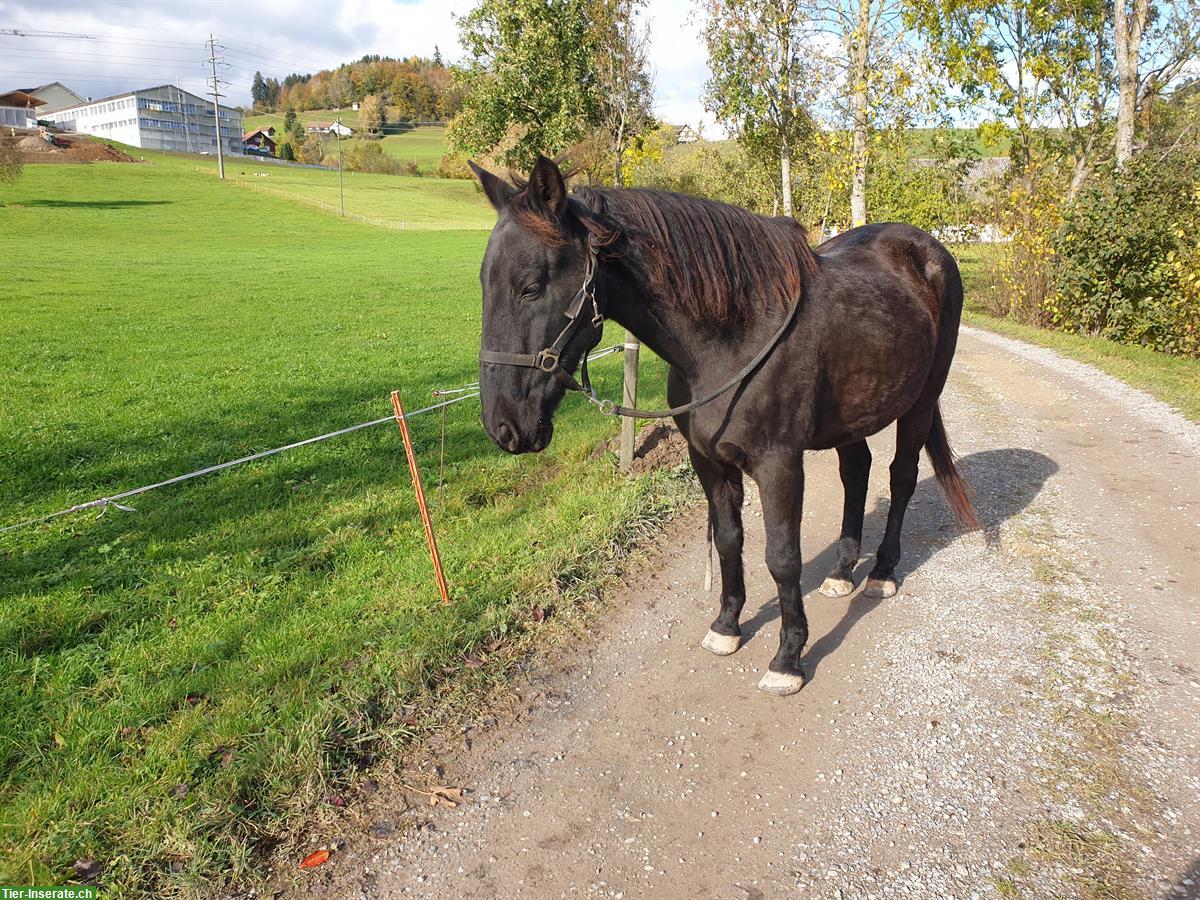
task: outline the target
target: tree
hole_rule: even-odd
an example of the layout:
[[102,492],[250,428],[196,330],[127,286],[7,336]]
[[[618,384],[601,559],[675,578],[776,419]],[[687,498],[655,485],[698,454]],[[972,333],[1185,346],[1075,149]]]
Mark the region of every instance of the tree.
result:
[[905,44],[906,30],[900,0],[811,0],[812,4],[808,12],[817,30],[834,40],[830,41],[813,40],[809,53],[819,55],[826,63],[820,73],[833,108],[848,125],[851,135],[850,169],[851,179],[850,203],[852,225],[857,226],[867,223],[867,183],[870,164],[872,133],[886,124],[904,124],[912,105],[910,89],[916,68]]
[[294,108],[288,107],[285,113],[283,123],[283,130],[288,133],[292,132],[297,122],[297,114]]
[[1124,166],[1134,152],[1135,124],[1138,110],[1180,74],[1188,63],[1195,58],[1200,41],[1200,3],[1195,0],[1171,0],[1161,3],[1150,0],[1113,0],[1113,20],[1118,80],[1118,106],[1115,141],[1115,154],[1118,167]]
[[460,21],[460,39],[469,61],[454,72],[462,94],[462,106],[447,130],[451,150],[469,156],[492,154],[500,164],[528,169],[541,151],[555,154],[579,141],[601,123],[601,110],[595,87],[596,32],[593,0],[484,0]]
[[784,215],[793,216],[792,162],[795,149],[812,130],[812,121],[802,104],[806,80],[799,53],[804,29],[810,25],[800,0],[705,0],[708,17],[704,30],[712,76],[706,86],[705,106],[732,129],[739,143],[752,155],[778,161],[779,189]]
[[443,60],[440,51],[440,49],[436,43],[435,46],[435,50],[433,58],[433,62],[435,66],[439,67],[443,67]]
[[256,71],[253,78],[251,90],[252,101],[255,106],[263,106],[267,103],[268,97],[268,92],[265,80],[262,75],[261,71]]
[[369,95],[360,102],[359,113],[359,128],[371,134],[381,134],[386,123],[385,110],[379,97],[375,95]]
[[623,158],[631,140],[655,124],[650,107],[653,91],[652,81],[647,69],[647,51],[649,40],[649,29],[640,25],[636,17],[639,7],[644,6],[644,0],[601,0],[598,4],[598,56],[596,61],[597,81],[602,125],[612,157],[614,185],[623,185]]
[[[1015,170],[1025,172],[1034,156],[1036,136],[1043,122],[1055,115],[1065,128],[1085,128],[1102,113],[1103,103],[1094,102],[1105,90],[1104,0],[1066,0],[1060,4],[1041,0],[906,0],[910,15],[949,78],[972,103],[984,103],[1016,132],[1010,154]],[[1092,111],[1079,120],[1077,105],[1089,96],[1093,100],[1084,104]]]

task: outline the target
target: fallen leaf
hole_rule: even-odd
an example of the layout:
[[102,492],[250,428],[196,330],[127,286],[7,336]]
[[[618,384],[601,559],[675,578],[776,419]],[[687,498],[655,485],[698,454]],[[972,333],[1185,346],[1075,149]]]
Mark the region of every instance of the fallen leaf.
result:
[[329,804],[339,808],[342,808],[346,806],[346,799],[341,795],[331,795],[327,801]]
[[231,749],[226,749],[221,753],[220,764],[222,768],[227,768],[231,765],[235,755],[234,751]]
[[201,698],[199,695],[190,694],[185,697],[186,703],[191,706],[195,706],[200,702]]
[[63,737],[59,733],[55,732],[53,735],[53,740],[56,747],[61,749],[65,745],[65,741]]
[[532,614],[533,620],[538,623],[541,623],[545,617],[545,610],[540,607],[535,607]]
[[466,660],[465,665],[467,669],[479,669],[484,665],[483,660],[476,657],[471,657]]
[[177,799],[183,799],[189,794],[190,790],[189,785],[182,783],[180,783],[175,785],[172,791],[172,796]]
[[460,788],[456,788],[439,786],[433,788],[430,792],[429,797],[431,806],[445,806],[452,809],[457,807],[464,800],[464,790]]
[[328,861],[330,854],[328,850],[317,850],[304,858],[299,865],[299,869],[308,869],[317,867]]
[[504,642],[504,638],[498,638],[488,643],[487,648],[488,652],[494,652],[502,646]]

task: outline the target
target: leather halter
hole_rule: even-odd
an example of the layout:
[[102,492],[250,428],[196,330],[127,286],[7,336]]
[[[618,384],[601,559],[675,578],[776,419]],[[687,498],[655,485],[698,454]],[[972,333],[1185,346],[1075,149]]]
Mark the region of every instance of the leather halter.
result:
[[590,382],[586,352],[583,358],[578,382],[560,363],[561,355],[580,324],[584,321],[585,307],[590,304],[592,314],[590,321],[594,329],[602,327],[604,320],[596,298],[594,278],[598,262],[598,252],[594,244],[589,240],[583,283],[564,313],[568,321],[550,346],[543,349],[536,354],[517,354],[495,351],[481,350],[479,357],[481,362],[534,368],[552,375],[566,386],[568,390],[584,393],[591,401],[602,406],[606,402],[597,398]]
[[591,323],[594,328],[602,327],[604,320],[596,297],[594,280],[598,261],[598,250],[589,239],[583,284],[564,313],[568,321],[552,344],[536,354],[519,354],[482,350],[479,356],[480,362],[535,368],[552,375],[572,391],[583,393],[603,414],[644,419],[658,419],[678,416],[704,405],[728,392],[758,367],[778,344],[794,320],[801,305],[801,297],[793,303],[778,330],[750,361],[720,387],[697,399],[683,405],[664,410],[648,411],[618,405],[596,395],[589,378],[587,352],[583,355],[578,382],[560,363],[561,354],[581,322],[585,304],[590,301],[592,313]]

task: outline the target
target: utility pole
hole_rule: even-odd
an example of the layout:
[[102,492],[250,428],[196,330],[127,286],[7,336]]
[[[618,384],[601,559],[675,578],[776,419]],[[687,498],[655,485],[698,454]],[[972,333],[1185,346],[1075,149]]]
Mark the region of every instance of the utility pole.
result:
[[219,178],[223,180],[225,176],[224,172],[223,151],[220,120],[219,98],[224,95],[219,92],[220,83],[217,73],[217,45],[214,37],[210,32],[210,37],[207,43],[210,53],[209,60],[212,72],[211,76],[217,151]]
[[343,175],[341,130],[341,121],[340,116],[336,119],[334,130],[337,137],[338,151],[339,194],[339,208],[341,217],[345,217],[344,202]]

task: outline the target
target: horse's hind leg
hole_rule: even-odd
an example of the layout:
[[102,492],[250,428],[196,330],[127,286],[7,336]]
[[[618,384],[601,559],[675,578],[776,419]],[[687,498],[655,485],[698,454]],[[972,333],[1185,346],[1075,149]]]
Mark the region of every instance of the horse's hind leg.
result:
[[841,533],[837,546],[838,560],[836,567],[825,580],[820,589],[820,593],[828,597],[842,597],[854,592],[853,572],[859,558],[869,476],[872,457],[867,444],[864,440],[838,448],[840,477],[844,488],[844,506]]
[[890,480],[891,500],[884,537],[877,552],[876,564],[867,579],[864,594],[869,597],[884,598],[893,596],[897,590],[895,570],[901,554],[901,531],[906,510],[916,486],[920,451],[929,435],[936,404],[936,400],[934,404],[911,410],[897,421],[896,454],[890,466]]
[[709,521],[719,556],[721,571],[721,588],[720,611],[701,644],[704,648],[717,655],[729,655],[739,648],[741,640],[739,617],[745,602],[745,593],[742,557],[743,531],[741,512],[744,497],[742,472],[738,469],[709,459],[689,449],[692,463],[703,485],[708,501]]

